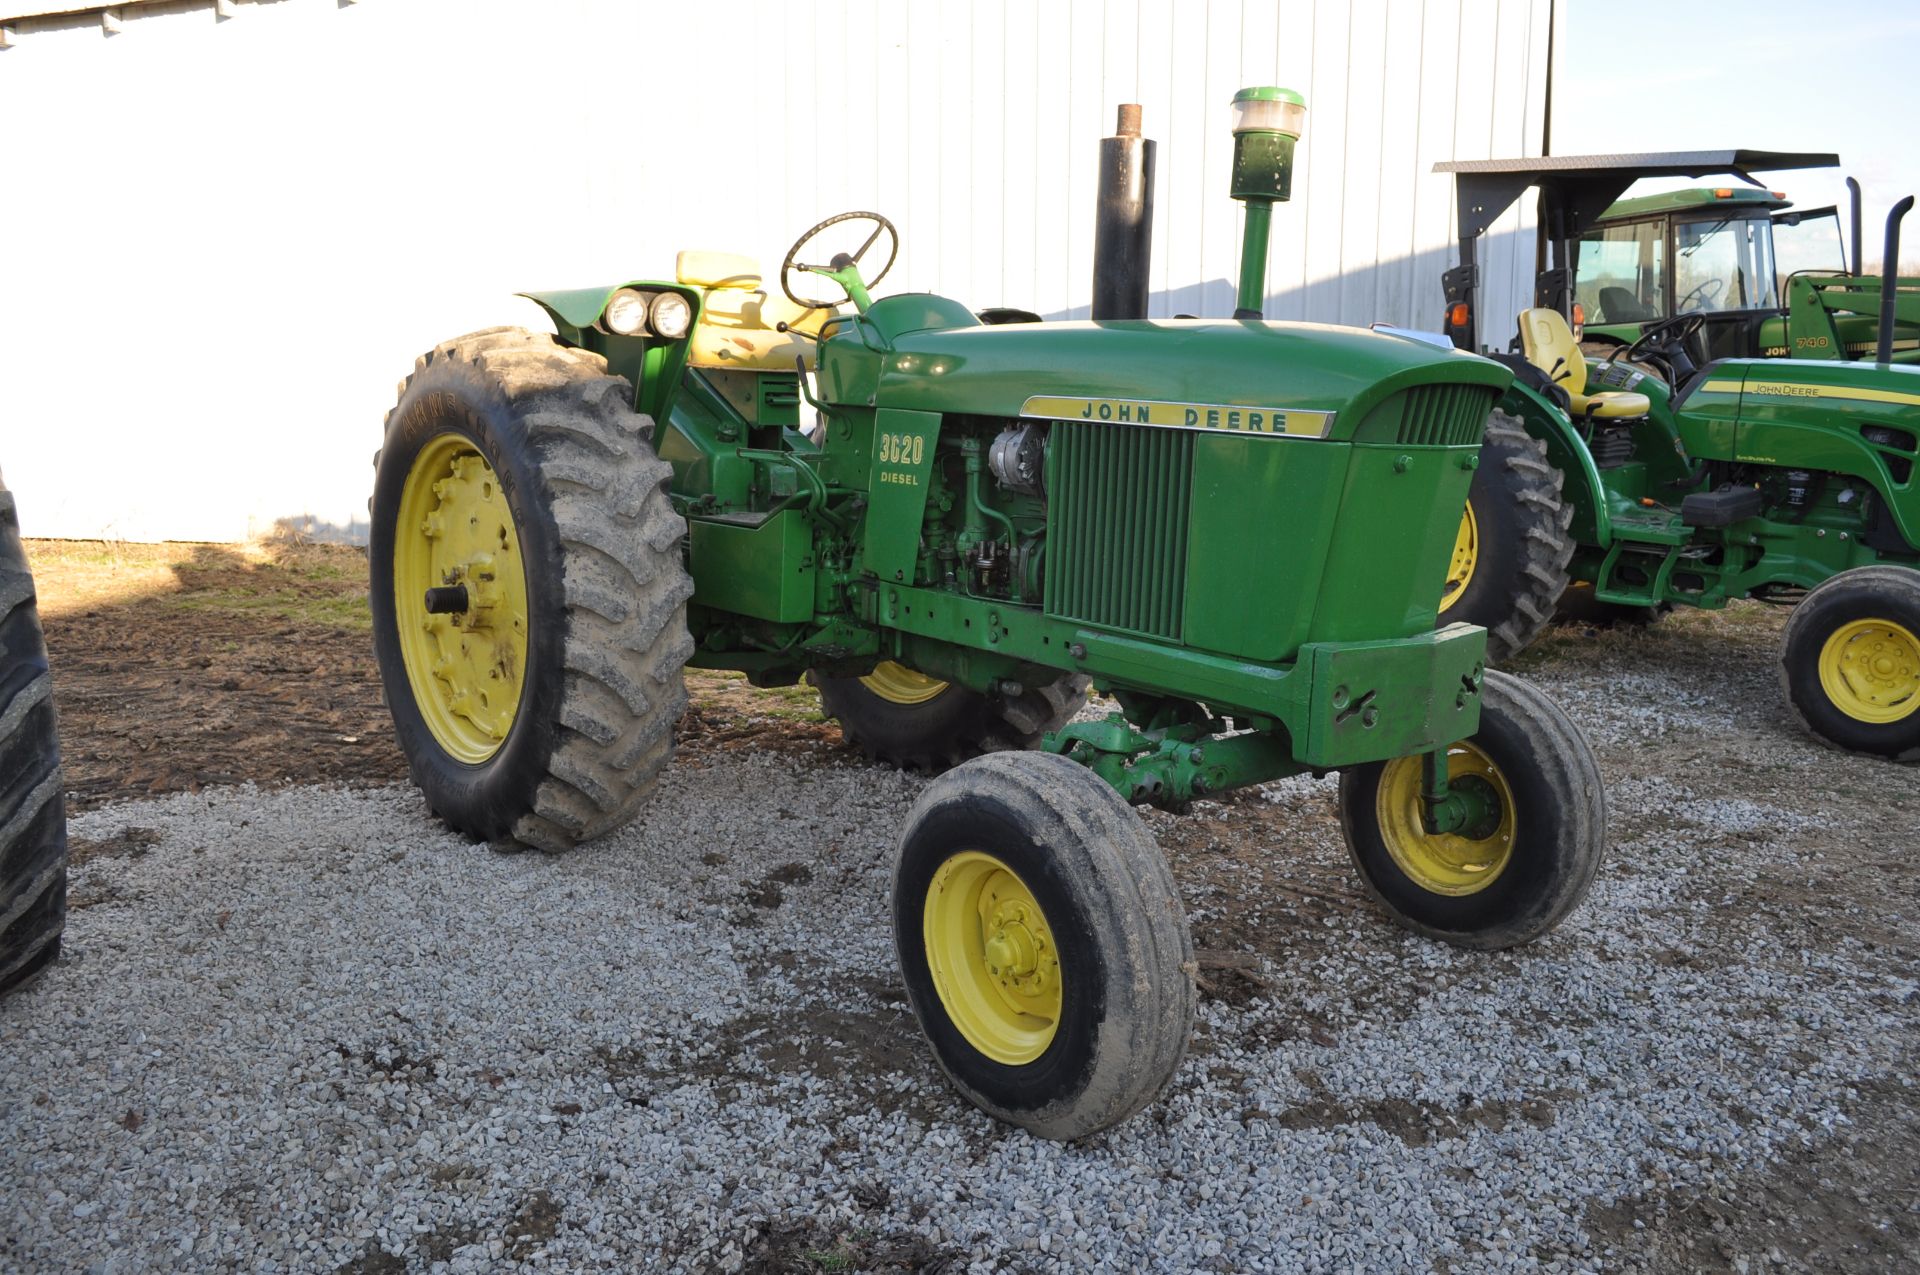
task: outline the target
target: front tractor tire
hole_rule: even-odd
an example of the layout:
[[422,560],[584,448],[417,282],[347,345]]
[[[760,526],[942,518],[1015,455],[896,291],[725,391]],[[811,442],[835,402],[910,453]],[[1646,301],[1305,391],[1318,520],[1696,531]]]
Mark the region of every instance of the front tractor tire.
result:
[[370,508],[370,596],[376,656],[401,747],[430,808],[452,828],[475,839],[562,850],[620,827],[637,814],[670,758],[673,728],[686,703],[682,668],[693,648],[684,617],[692,586],[679,556],[684,524],[667,499],[670,468],[651,451],[651,421],[632,410],[632,387],[592,355],[523,329],[500,327],[445,342],[419,359],[386,423]]
[[1349,851],[1367,889],[1397,922],[1418,933],[1462,947],[1498,950],[1530,942],[1552,929],[1578,905],[1593,881],[1604,855],[1606,826],[1602,779],[1592,751],[1573,722],[1546,695],[1520,679],[1489,670],[1483,685],[1480,729],[1449,750],[1449,782],[1473,784],[1491,799],[1491,818],[1462,834],[1428,832],[1422,822],[1422,759],[1414,755],[1343,771],[1339,794],[1340,821]]
[[1069,675],[1013,695],[983,694],[924,675],[896,662],[883,661],[868,675],[852,677],[809,676],[820,691],[824,715],[839,721],[844,739],[873,759],[907,770],[938,773],[984,753],[1035,748],[1044,734],[1064,727],[1087,702],[1090,682],[1085,676]]
[[969,761],[932,782],[912,809],[901,837],[893,882],[893,933],[908,998],[940,1065],[966,1098],[987,1113],[1051,1139],[1083,1138],[1123,1121],[1153,1101],[1170,1081],[1184,1054],[1195,1011],[1194,961],[1186,919],[1167,865],[1141,819],[1096,775],[1066,758],[1046,753],[998,753]]
[[1467,622],[1486,628],[1488,661],[1501,663],[1530,645],[1551,620],[1569,581],[1568,566],[1576,546],[1569,532],[1573,511],[1562,499],[1563,474],[1547,461],[1545,443],[1529,435],[1519,418],[1496,410],[1488,419],[1477,471],[1474,476],[1440,599],[1440,623]]
[[26,985],[58,957],[66,914],[67,837],[53,695],[33,580],[20,538],[13,496],[0,484],[0,995]]
[[1868,566],[1839,573],[1814,588],[1794,607],[1782,637],[1781,677],[1786,698],[1802,725],[1815,735],[1840,749],[1902,761],[1920,760],[1920,570],[1893,566]]

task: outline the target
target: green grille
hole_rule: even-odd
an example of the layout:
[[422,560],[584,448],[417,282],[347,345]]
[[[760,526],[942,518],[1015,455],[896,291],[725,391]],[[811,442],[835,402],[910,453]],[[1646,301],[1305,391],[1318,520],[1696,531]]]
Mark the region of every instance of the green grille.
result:
[[1397,439],[1401,445],[1422,446],[1458,446],[1479,443],[1494,397],[1492,391],[1481,385],[1443,385],[1418,386],[1405,393],[1405,407]]
[[1148,427],[1058,423],[1053,427],[1045,608],[1048,615],[1172,640],[1181,637],[1194,432]]

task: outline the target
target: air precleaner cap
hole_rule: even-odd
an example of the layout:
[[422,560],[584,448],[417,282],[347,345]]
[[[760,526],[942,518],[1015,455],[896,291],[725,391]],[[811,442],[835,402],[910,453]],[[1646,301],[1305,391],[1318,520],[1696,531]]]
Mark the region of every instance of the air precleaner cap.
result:
[[1306,109],[1303,96],[1293,90],[1275,86],[1244,88],[1236,93],[1232,101],[1233,118],[1232,131],[1236,134],[1251,132],[1279,133],[1298,139],[1304,132]]

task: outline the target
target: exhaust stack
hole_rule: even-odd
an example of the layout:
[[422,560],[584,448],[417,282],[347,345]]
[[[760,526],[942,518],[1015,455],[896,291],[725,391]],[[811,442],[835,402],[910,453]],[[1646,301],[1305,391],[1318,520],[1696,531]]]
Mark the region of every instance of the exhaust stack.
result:
[[1876,357],[1879,364],[1891,363],[1894,340],[1901,222],[1915,204],[1915,197],[1910,195],[1903,198],[1890,209],[1886,224],[1878,344]]
[[1091,314],[1093,320],[1147,318],[1153,201],[1155,142],[1141,135],[1141,105],[1122,104],[1118,109],[1116,135],[1101,140]]
[[1851,218],[1850,222],[1852,259],[1851,269],[1842,271],[1858,278],[1864,274],[1862,205],[1862,190],[1858,181],[1852,176],[1847,176],[1846,184],[1850,192]]

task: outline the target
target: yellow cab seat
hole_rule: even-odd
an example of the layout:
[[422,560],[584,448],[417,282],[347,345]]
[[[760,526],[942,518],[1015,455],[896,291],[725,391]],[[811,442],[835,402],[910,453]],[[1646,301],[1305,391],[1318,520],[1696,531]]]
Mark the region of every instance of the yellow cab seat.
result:
[[1603,391],[1591,394],[1584,393],[1587,372],[1585,358],[1564,317],[1553,308],[1532,308],[1522,312],[1519,321],[1524,352],[1528,361],[1568,394],[1572,412],[1577,415],[1601,418],[1632,418],[1646,415],[1650,409],[1650,399],[1644,394],[1621,391]]
[[777,325],[784,322],[796,331],[818,335],[823,325],[835,316],[830,308],[804,309],[783,295],[765,290],[757,261],[743,255],[706,251],[682,251],[677,257],[676,276],[679,283],[704,289],[700,317],[690,334],[689,365],[717,369],[794,371],[796,357],[813,367],[817,342],[795,334],[779,332]]

